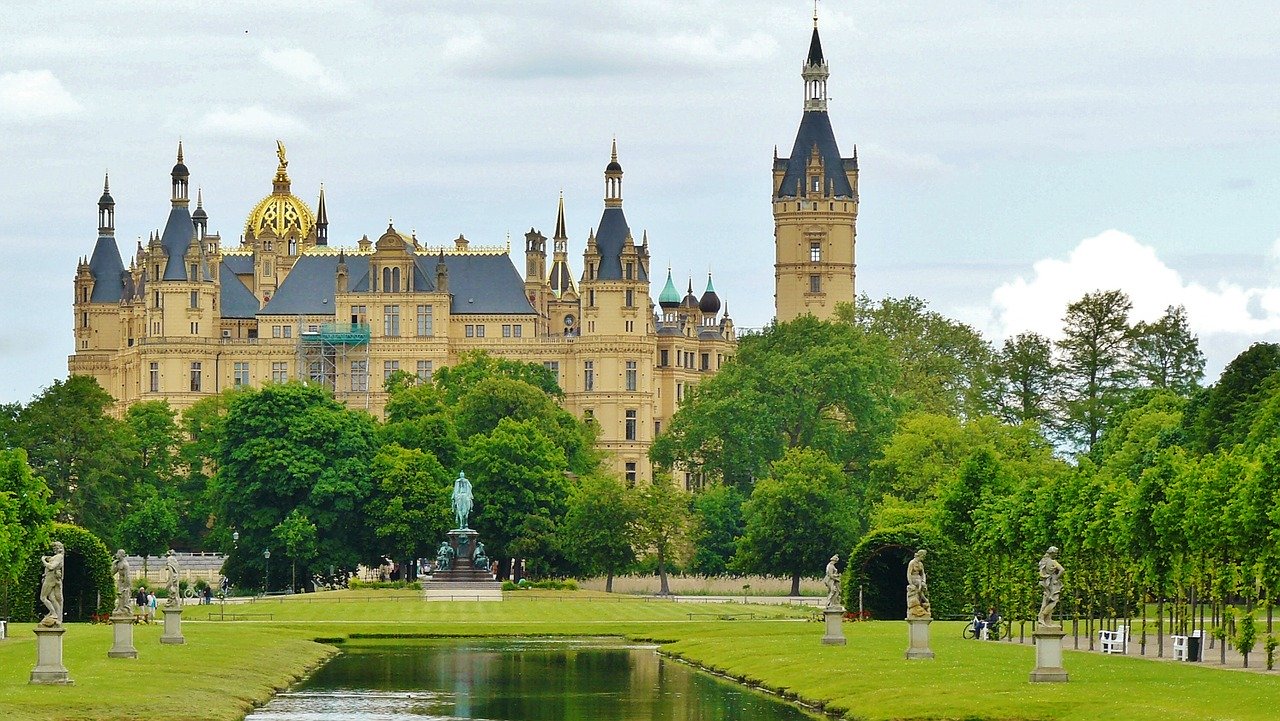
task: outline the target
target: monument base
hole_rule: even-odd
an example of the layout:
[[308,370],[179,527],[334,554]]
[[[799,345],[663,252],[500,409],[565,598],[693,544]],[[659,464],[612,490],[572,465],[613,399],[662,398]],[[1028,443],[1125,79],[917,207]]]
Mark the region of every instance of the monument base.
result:
[[160,643],[165,644],[180,645],[185,643],[185,639],[182,633],[181,626],[181,617],[183,609],[181,606],[171,607],[167,605],[161,609],[164,615],[164,630],[160,638]]
[[843,632],[842,623],[845,610],[842,606],[828,606],[823,611],[825,626],[825,634],[821,641],[823,645],[846,645],[847,641]]
[[131,612],[123,614],[112,614],[111,621],[113,628],[113,645],[108,654],[108,658],[138,658],[138,653],[133,643],[134,633],[134,618]]
[[66,630],[62,625],[50,627],[38,626],[34,630],[37,636],[37,664],[31,673],[29,684],[66,685],[73,684],[68,671],[63,665],[63,653],[62,637]]
[[909,633],[909,646],[906,652],[906,659],[910,660],[921,659],[934,659],[935,655],[929,645],[929,632],[932,618],[907,618]]
[[1060,626],[1040,626],[1032,633],[1036,651],[1036,668],[1031,672],[1029,681],[1034,682],[1068,682],[1068,675],[1062,664],[1062,641],[1066,633]]

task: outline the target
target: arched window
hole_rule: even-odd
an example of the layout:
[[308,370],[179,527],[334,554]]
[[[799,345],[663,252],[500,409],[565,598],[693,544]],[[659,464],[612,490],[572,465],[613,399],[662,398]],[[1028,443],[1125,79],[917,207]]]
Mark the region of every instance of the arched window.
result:
[[401,274],[401,269],[398,267],[392,269],[391,274],[391,292],[400,292]]

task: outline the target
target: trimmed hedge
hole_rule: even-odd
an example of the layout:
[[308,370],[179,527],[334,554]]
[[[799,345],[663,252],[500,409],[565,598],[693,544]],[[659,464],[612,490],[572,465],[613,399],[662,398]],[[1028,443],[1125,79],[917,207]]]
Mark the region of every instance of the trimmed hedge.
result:
[[[95,534],[78,526],[54,522],[49,533],[49,541],[61,541],[65,548],[65,559],[63,588],[64,604],[64,621],[88,621],[94,613],[109,613],[114,605],[114,583],[111,572],[112,556],[106,545]],[[45,615],[46,610],[37,598],[43,575],[43,567],[39,556],[50,553],[52,548],[45,548],[29,561],[13,604],[15,621],[24,622],[36,621]]]
[[[925,561],[931,607],[934,618],[963,615],[968,611],[964,598],[964,578],[967,561],[957,548],[932,527],[924,524],[911,524],[892,528],[875,530],[865,535],[849,556],[844,577],[843,595],[845,607],[851,611],[858,610],[858,588],[863,587],[863,606],[872,612],[872,617],[887,620],[901,620],[882,610],[905,608],[906,578],[906,560],[918,549],[923,548],[929,551]],[[876,560],[882,560],[885,553],[901,555],[901,569],[891,568],[887,572],[897,574],[897,582],[877,576]]]

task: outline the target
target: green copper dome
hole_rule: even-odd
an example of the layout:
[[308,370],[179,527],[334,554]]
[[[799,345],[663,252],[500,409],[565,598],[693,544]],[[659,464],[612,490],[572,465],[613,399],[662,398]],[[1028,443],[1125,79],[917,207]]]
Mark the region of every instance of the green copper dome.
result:
[[670,269],[669,269],[665,286],[660,295],[659,300],[659,306],[666,308],[671,308],[678,307],[681,301],[681,297],[674,285]]

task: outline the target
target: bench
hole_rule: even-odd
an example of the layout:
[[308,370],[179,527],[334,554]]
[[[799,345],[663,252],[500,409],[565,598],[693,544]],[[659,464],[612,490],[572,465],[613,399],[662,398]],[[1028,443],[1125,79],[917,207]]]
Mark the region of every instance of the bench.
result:
[[1173,660],[1177,661],[1189,661],[1188,638],[1202,638],[1202,631],[1198,630],[1193,632],[1190,636],[1180,635],[1171,635]]
[[208,615],[208,621],[243,621],[255,619],[260,619],[269,621],[273,619],[273,614],[269,613],[236,613],[210,612]]
[[723,614],[709,613],[691,612],[687,614],[689,620],[693,621],[695,617],[705,617],[720,620],[736,620],[741,619],[754,620],[755,616],[754,613],[727,613]]
[[1129,627],[1126,625],[1118,625],[1115,631],[1103,630],[1099,631],[1100,639],[1100,649],[1103,654],[1126,654],[1129,632]]

